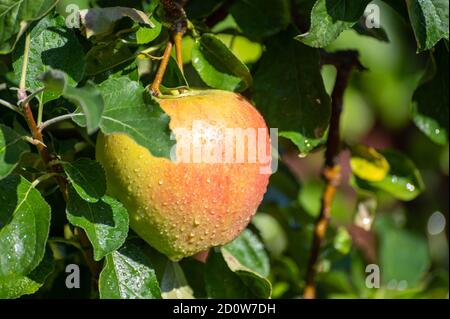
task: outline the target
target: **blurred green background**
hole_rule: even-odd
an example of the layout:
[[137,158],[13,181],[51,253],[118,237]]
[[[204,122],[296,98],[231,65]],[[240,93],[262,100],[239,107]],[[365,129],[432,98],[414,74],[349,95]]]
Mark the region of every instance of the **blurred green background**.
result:
[[[411,120],[411,98],[423,74],[426,61],[426,54],[416,54],[416,43],[403,18],[382,2],[377,1],[381,8],[381,24],[390,39],[388,43],[360,35],[353,30],[346,31],[326,50],[355,49],[359,51],[362,64],[368,68],[369,72],[355,73],[345,94],[341,131],[344,141],[350,144],[364,143],[379,149],[390,147],[400,150],[409,156],[417,166],[423,177],[426,189],[419,197],[409,202],[400,202],[388,194],[380,193],[374,198],[366,194],[358,194],[349,185],[350,181],[349,154],[344,153],[341,157],[344,178],[333,207],[329,244],[324,249],[318,282],[318,297],[334,298],[448,298],[448,271],[449,263],[448,230],[448,147],[434,144],[414,126]],[[281,168],[272,178],[269,193],[260,209],[264,214],[257,215],[253,223],[262,233],[273,259],[273,270],[274,298],[300,296],[302,287],[298,285],[304,276],[312,228],[312,221],[319,212],[323,184],[319,177],[324,154],[320,151],[301,159],[289,144],[283,144],[285,148],[282,152]],[[379,265],[380,289],[366,287],[366,278],[371,272],[365,272],[368,264]],[[334,67],[325,66],[322,73],[327,91],[331,93],[336,73]]]

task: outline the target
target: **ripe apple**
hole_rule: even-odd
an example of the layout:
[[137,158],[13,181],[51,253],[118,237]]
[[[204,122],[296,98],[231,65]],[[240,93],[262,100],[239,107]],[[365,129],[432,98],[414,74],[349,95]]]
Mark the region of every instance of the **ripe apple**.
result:
[[[159,102],[162,108],[170,117],[170,127],[176,136],[175,159],[156,157],[126,134],[118,133],[107,135],[99,134],[97,144],[96,155],[106,172],[109,194],[119,199],[129,211],[131,228],[149,244],[175,261],[205,250],[211,247],[225,244],[235,239],[247,225],[259,205],[266,190],[270,173],[270,141],[265,121],[255,108],[239,94],[217,90],[191,91],[180,96],[160,98]],[[238,133],[250,133],[239,141]],[[236,134],[233,139],[228,138],[230,132]]]

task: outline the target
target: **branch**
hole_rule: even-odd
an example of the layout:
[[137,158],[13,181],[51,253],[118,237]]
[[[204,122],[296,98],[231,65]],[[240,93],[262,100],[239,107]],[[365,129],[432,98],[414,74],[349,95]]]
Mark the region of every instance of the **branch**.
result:
[[312,299],[316,297],[315,280],[317,269],[317,265],[320,253],[320,249],[328,227],[333,200],[341,179],[341,168],[338,162],[338,158],[341,150],[340,125],[340,119],[343,107],[343,99],[344,93],[349,81],[351,73],[354,68],[361,71],[365,69],[359,61],[357,51],[340,51],[333,53],[329,53],[322,51],[322,64],[333,64],[337,69],[337,75],[335,85],[332,94],[332,105],[331,114],[325,159],[325,164],[322,172],[326,185],[322,196],[320,213],[315,224],[306,277],[306,285],[304,291],[304,299]]
[[78,116],[82,116],[85,114],[79,113],[68,113],[70,114],[66,114],[55,117],[48,120],[42,123],[38,127],[39,131],[41,131],[41,132],[47,127],[54,124],[68,119],[72,119],[74,117]]
[[21,114],[19,108],[18,110],[17,106],[13,105],[13,104],[1,99],[0,100],[0,105],[2,105],[8,108],[13,111],[18,113]]
[[[26,91],[26,76],[28,63],[28,59],[30,47],[30,34],[29,31],[26,35],[25,44],[24,57],[19,89],[17,94],[19,101],[23,101],[21,105],[24,117],[31,132],[32,136],[37,142],[35,145],[46,167],[50,174],[55,177],[61,192],[65,201],[68,199],[67,184],[67,180],[61,175],[64,171],[61,165],[50,165],[53,160],[57,159],[56,155],[49,152],[48,148],[45,146],[43,136],[37,125],[31,109]],[[84,231],[80,229],[80,243],[85,247],[89,247],[84,253],[86,262],[92,273],[94,281],[96,282],[100,271],[99,264],[93,260],[93,251],[92,246],[83,245],[88,240]]]
[[162,58],[155,77],[150,87],[150,91],[154,96],[158,96],[161,94],[160,91],[160,86],[164,76],[169,60],[170,59],[173,46],[173,44],[171,40],[169,40],[167,44]]

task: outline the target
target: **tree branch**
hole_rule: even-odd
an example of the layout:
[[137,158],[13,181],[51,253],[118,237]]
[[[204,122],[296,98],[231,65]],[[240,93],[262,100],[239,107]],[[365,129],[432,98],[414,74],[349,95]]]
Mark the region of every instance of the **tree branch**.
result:
[[[65,201],[68,199],[67,180],[61,175],[64,171],[61,164],[51,165],[52,161],[57,159],[56,155],[50,152],[44,143],[43,135],[38,127],[32,112],[28,97],[26,91],[26,78],[28,59],[30,47],[30,35],[28,32],[26,35],[24,54],[24,61],[22,66],[22,70],[19,89],[17,94],[19,101],[23,101],[21,104],[23,115],[33,138],[38,141],[35,145],[41,158],[50,174],[54,174],[56,180]],[[85,257],[86,262],[91,271],[94,281],[97,281],[100,270],[99,265],[93,258],[93,250],[84,231],[80,229],[79,234],[80,242],[82,245],[88,241],[89,246],[84,245],[84,247],[89,247],[83,254]]]
[[320,213],[315,224],[306,277],[306,285],[304,291],[304,299],[312,299],[316,297],[315,280],[320,252],[320,249],[328,227],[333,200],[341,179],[341,168],[338,162],[338,158],[341,150],[340,125],[340,119],[343,107],[343,99],[344,93],[349,81],[351,73],[354,68],[361,71],[365,69],[359,61],[357,51],[340,51],[333,53],[328,53],[322,50],[321,54],[322,64],[333,64],[337,69],[337,73],[335,85],[332,94],[332,105],[331,114],[325,159],[325,164],[322,172],[326,185],[322,196]]

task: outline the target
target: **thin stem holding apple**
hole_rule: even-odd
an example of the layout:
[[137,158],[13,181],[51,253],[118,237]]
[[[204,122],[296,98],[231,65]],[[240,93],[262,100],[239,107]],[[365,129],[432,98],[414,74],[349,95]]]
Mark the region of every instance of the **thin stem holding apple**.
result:
[[183,74],[182,44],[182,38],[187,29],[188,23],[187,17],[183,7],[186,1],[177,2],[173,0],[161,0],[166,16],[166,18],[170,24],[170,30],[172,34],[167,44],[155,77],[150,87],[150,90],[153,95],[158,96],[161,94],[160,87],[172,53],[173,47],[175,46],[176,59],[178,66]]

